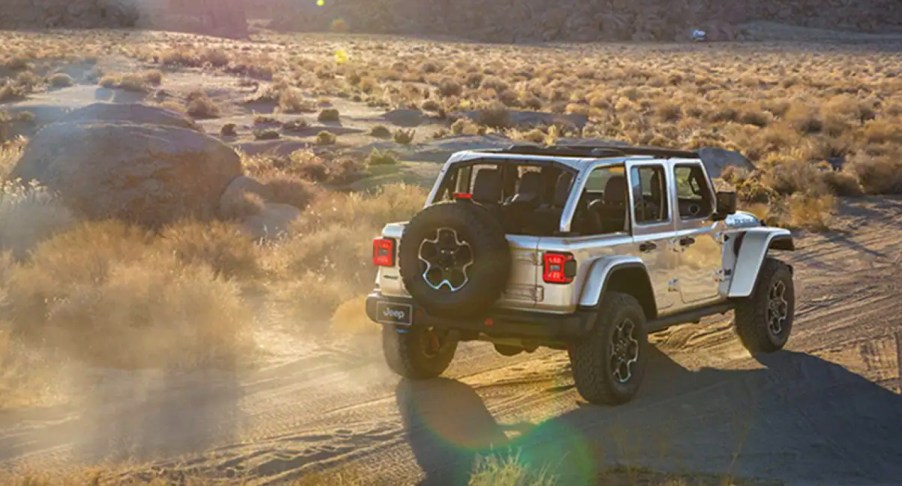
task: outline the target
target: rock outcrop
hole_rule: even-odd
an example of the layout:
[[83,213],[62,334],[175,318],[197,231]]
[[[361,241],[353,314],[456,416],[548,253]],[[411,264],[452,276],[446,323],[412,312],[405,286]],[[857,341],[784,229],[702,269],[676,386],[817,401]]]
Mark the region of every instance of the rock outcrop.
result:
[[59,195],[64,203],[82,216],[93,219],[116,218],[151,226],[158,226],[184,217],[211,218],[216,216],[221,196],[232,181],[241,174],[240,158],[235,151],[218,140],[191,128],[178,120],[179,115],[158,108],[99,104],[72,113],[57,122],[44,127],[31,141],[13,171],[12,177],[28,181],[35,180]]

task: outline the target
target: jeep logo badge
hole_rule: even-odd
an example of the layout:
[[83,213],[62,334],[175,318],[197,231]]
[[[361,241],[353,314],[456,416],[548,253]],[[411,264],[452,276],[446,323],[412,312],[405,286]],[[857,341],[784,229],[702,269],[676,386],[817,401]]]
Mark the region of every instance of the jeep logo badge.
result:
[[410,325],[412,324],[412,306],[408,304],[396,304],[385,302],[379,302],[377,310],[377,317],[379,321],[384,323]]

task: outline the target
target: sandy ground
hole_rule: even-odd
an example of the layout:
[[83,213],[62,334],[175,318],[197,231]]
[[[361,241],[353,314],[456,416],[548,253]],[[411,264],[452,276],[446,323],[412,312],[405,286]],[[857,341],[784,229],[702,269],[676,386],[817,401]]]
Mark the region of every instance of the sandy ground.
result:
[[800,236],[797,251],[788,258],[795,267],[799,298],[795,331],[786,351],[755,360],[746,353],[733,335],[729,318],[706,319],[701,325],[681,326],[655,336],[648,376],[635,402],[614,409],[585,405],[573,388],[565,353],[546,351],[510,358],[500,357],[487,345],[464,345],[446,378],[425,382],[400,381],[382,365],[377,336],[339,343],[309,343],[279,332],[260,336],[268,364],[254,371],[183,374],[131,373],[99,370],[72,383],[77,405],[56,409],[0,414],[0,460],[3,466],[58,467],[86,463],[131,461],[145,466],[199,469],[218,478],[241,477],[268,483],[299,477],[310,471],[338,467],[359,471],[375,483],[396,484],[426,479],[443,483],[466,477],[476,454],[489,448],[520,447],[525,458],[541,458],[559,466],[567,483],[589,482],[600,469],[618,465],[639,466],[667,472],[702,472],[798,483],[890,484],[902,476],[902,409],[896,334],[902,334],[902,307],[898,287],[902,277],[902,198],[845,200],[834,232]]

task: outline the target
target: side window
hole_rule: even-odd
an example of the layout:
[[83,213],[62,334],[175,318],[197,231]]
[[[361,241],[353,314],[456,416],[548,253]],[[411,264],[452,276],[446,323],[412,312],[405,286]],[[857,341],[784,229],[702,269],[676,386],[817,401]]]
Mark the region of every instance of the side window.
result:
[[681,219],[708,218],[713,212],[714,206],[709,183],[700,166],[696,164],[688,164],[686,165],[677,165],[674,170],[675,181],[677,188],[677,195],[679,206],[679,212]]
[[662,166],[640,166],[631,168],[631,190],[633,197],[633,204],[636,224],[644,225],[665,222],[669,220],[668,211],[668,201],[665,174]]
[[628,205],[627,186],[624,168],[620,166],[596,168],[588,177],[585,190],[582,196],[581,203],[575,217],[573,227],[579,233],[585,235],[598,235],[619,233],[628,231]]

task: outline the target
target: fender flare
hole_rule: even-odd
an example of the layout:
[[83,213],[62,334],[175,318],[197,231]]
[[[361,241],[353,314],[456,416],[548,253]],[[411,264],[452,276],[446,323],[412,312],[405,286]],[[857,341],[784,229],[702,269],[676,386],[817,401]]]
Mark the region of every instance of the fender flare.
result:
[[731,281],[728,297],[733,298],[743,298],[751,295],[757,282],[758,275],[765,258],[771,248],[782,250],[793,250],[794,246],[791,233],[787,230],[774,228],[756,228],[745,231],[737,258]]
[[647,276],[647,269],[643,261],[638,257],[625,255],[621,256],[603,257],[593,261],[592,265],[587,275],[582,291],[579,304],[581,308],[594,308],[598,306],[606,288],[610,278],[616,270],[627,268],[640,268]]

